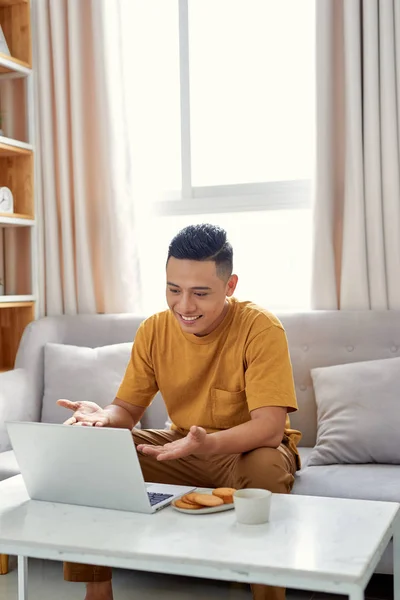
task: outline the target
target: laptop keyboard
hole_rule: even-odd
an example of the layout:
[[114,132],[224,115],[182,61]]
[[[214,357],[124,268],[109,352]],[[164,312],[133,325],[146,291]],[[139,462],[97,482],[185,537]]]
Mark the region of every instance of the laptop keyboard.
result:
[[156,493],[148,492],[148,496],[150,501],[151,506],[153,506],[163,501],[172,497],[173,496],[172,494],[168,494]]

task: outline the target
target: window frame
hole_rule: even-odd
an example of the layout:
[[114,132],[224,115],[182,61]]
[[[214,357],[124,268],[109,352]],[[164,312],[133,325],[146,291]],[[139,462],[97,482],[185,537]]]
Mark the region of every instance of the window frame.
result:
[[190,111],[190,78],[189,55],[189,0],[178,0],[179,26],[179,51],[180,97],[181,144],[181,189],[163,194],[162,200],[156,203],[157,212],[161,216],[167,216],[191,214],[202,214],[251,211],[296,209],[311,209],[311,198],[312,190],[311,179],[291,180],[208,186],[192,186],[192,179]]

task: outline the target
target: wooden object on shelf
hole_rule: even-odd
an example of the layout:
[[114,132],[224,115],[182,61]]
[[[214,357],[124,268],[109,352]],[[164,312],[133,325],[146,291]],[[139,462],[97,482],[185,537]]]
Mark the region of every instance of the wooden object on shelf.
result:
[[30,4],[26,1],[0,0],[0,22],[12,57],[30,65],[32,64],[31,43]]

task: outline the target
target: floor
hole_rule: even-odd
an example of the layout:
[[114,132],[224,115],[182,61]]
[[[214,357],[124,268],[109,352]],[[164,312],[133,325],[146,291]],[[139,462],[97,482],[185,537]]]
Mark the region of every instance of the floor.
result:
[[[119,570],[115,570],[113,579],[114,583],[114,600],[157,600],[162,597],[162,600],[211,600],[218,597],[218,600],[250,600],[251,596],[248,587],[240,584],[229,584],[213,581]],[[62,572],[62,563],[32,559],[29,562],[29,600],[84,600],[84,585],[64,582]],[[374,575],[366,591],[366,599],[393,600],[393,581],[390,575]],[[17,596],[17,574],[13,558],[12,561],[13,570],[6,576],[0,576],[0,600],[15,600]],[[287,600],[340,600],[345,597],[292,590],[287,591]]]

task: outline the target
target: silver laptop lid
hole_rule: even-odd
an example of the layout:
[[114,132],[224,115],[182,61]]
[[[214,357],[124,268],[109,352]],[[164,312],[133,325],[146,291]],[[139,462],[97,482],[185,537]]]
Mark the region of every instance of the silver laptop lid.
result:
[[123,429],[83,427],[72,427],[51,424],[14,422],[7,424],[8,433],[29,495],[32,499],[80,505],[148,513],[152,512],[131,432]]

